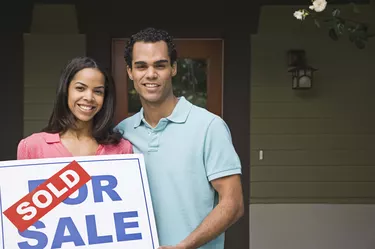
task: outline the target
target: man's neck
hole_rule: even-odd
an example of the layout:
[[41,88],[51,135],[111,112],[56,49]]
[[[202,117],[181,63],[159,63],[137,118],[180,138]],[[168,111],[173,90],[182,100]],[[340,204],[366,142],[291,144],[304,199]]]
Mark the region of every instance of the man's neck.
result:
[[174,109],[178,101],[178,98],[173,95],[172,96],[164,100],[162,103],[158,104],[142,103],[144,113],[144,117],[148,124],[153,127],[156,127],[160,120],[161,119],[170,116]]

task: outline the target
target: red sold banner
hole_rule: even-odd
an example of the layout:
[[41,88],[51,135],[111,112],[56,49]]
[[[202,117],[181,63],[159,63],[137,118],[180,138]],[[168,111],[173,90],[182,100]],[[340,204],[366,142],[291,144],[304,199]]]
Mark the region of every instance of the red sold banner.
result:
[[73,161],[55,174],[28,194],[22,198],[2,213],[22,232],[32,225],[77,190],[91,179],[90,175],[75,161]]

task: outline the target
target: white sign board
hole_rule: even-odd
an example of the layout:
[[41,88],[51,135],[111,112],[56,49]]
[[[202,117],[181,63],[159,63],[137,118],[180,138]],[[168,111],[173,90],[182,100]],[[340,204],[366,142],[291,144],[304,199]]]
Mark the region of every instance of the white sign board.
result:
[[[39,249],[49,248],[112,249],[157,249],[159,245],[143,155],[135,154],[122,155],[96,156],[4,161],[0,162],[0,249]],[[88,182],[23,232],[19,232],[15,225],[2,213],[50,177],[74,160],[92,177]]]

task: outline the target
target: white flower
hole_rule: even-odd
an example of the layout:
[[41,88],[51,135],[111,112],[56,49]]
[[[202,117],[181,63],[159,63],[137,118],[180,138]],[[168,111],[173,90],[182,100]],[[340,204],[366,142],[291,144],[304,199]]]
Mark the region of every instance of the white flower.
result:
[[294,14],[293,14],[296,19],[303,20],[305,16],[303,11],[301,10],[297,10],[299,11],[295,11]]
[[321,12],[325,9],[327,5],[327,1],[325,0],[315,0],[313,1],[311,6],[309,6],[310,9],[315,11],[317,12]]

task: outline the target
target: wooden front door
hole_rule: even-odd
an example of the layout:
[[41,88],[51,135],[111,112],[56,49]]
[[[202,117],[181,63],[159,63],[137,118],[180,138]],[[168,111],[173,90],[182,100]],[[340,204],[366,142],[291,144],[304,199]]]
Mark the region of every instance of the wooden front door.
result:
[[[200,39],[177,39],[175,41],[178,57],[177,63],[178,67],[177,75],[173,78],[173,88],[176,96],[183,96],[191,102],[208,110],[222,117],[223,62],[223,41],[219,39],[212,39],[208,40]],[[114,39],[112,43],[112,71],[116,86],[117,100],[117,105],[115,117],[116,124],[125,118],[139,111],[141,107],[139,97],[134,89],[132,81],[127,77],[126,66],[124,58],[124,51],[126,39]]]

